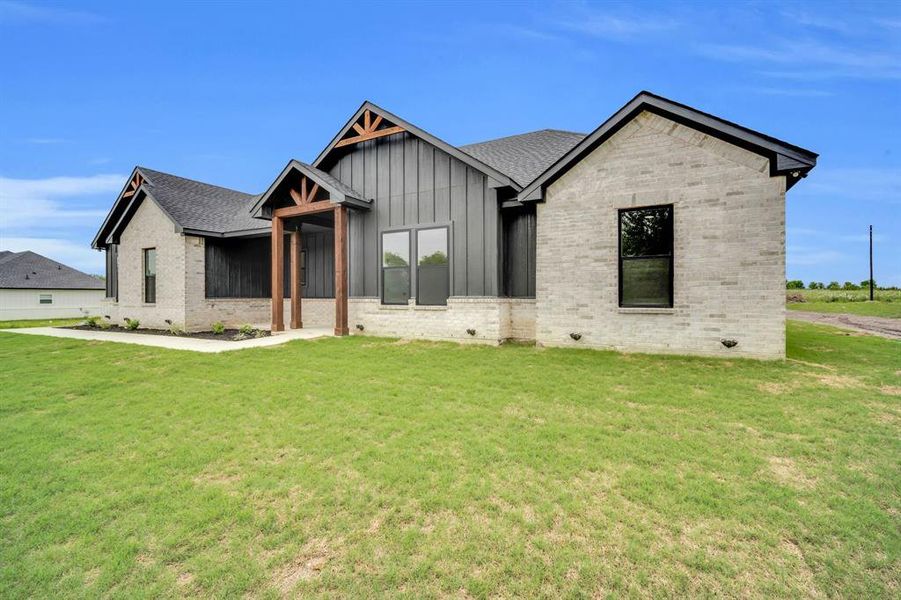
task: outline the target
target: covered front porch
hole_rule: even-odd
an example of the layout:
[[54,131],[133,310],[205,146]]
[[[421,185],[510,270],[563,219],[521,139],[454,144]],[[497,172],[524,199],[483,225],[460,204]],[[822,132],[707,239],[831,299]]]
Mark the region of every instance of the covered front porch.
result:
[[[291,161],[254,207],[255,216],[271,219],[271,332],[285,331],[285,308],[282,298],[287,283],[290,297],[288,326],[292,329],[303,329],[302,299],[303,295],[303,236],[305,230],[333,229],[333,246],[335,320],[333,333],[338,336],[348,335],[348,214],[350,210],[368,210],[370,204],[359,194],[327,173],[299,161]],[[289,261],[287,280],[284,268],[286,251]]]

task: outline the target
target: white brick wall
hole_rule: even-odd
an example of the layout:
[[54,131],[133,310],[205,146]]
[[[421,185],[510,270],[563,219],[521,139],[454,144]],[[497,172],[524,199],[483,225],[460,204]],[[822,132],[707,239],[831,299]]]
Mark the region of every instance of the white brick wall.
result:
[[[535,301],[487,297],[450,297],[446,306],[417,306],[413,300],[406,306],[383,306],[378,298],[351,298],[348,303],[349,327],[352,334],[361,334],[421,339],[449,340],[465,342],[496,343],[509,338],[527,334],[529,327],[523,324],[523,315],[528,315],[528,304]],[[511,325],[511,314],[516,314],[515,327]],[[466,329],[475,329],[475,335],[470,335]],[[361,333],[357,327],[358,323],[365,328]]]
[[[539,344],[607,348],[629,351],[672,352],[724,356],[739,355],[766,358],[784,358],[784,262],[785,258],[784,177],[770,178],[767,159],[645,111],[550,186],[537,213],[537,268],[536,337]],[[630,310],[618,308],[618,270],[617,209],[669,203],[674,204],[674,308],[669,310]],[[720,343],[723,338],[737,339],[739,345],[729,350]],[[581,341],[572,341],[570,332],[582,333]]]
[[[118,303],[110,302],[104,306],[115,323],[120,323],[126,317],[139,320],[142,327],[167,328],[166,318],[179,325],[185,324],[185,237],[175,231],[175,225],[152,200],[147,199],[141,203],[121,236],[118,254],[119,294]],[[156,248],[156,304],[143,303],[143,248]]]

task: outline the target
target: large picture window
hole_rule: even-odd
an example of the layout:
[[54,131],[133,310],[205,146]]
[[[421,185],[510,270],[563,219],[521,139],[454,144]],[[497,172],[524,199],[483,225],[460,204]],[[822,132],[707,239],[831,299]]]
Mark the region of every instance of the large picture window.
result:
[[619,306],[624,307],[673,307],[673,205],[621,210],[619,214]]
[[148,248],[143,250],[144,276],[143,280],[144,284],[144,303],[155,303],[156,299],[156,248]]
[[410,295],[410,275],[411,271],[410,258],[410,231],[397,231],[382,233],[382,303],[407,305]]
[[421,229],[417,231],[417,287],[416,302],[420,305],[446,305],[449,292],[448,227]]

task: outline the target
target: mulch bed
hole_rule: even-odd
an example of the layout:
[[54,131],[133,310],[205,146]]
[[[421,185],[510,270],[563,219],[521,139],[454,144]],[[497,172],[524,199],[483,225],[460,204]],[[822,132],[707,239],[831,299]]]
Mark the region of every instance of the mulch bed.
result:
[[224,341],[241,341],[258,337],[269,337],[272,333],[267,330],[259,330],[250,335],[238,340],[234,339],[239,333],[239,329],[226,329],[222,334],[216,334],[210,331],[196,332],[184,332],[177,334],[173,334],[170,330],[141,328],[133,330],[118,326],[111,326],[108,328],[92,327],[85,325],[77,325],[66,328],[71,329],[102,332],[106,331],[110,332],[136,334],[155,335]]

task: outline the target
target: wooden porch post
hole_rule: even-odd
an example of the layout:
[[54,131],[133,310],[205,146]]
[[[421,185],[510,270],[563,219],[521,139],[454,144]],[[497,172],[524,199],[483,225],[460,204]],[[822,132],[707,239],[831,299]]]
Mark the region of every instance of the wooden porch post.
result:
[[284,247],[284,225],[282,217],[272,216],[271,245],[271,294],[272,298],[271,311],[272,318],[271,327],[272,332],[284,331]]
[[302,296],[301,273],[301,234],[299,230],[291,231],[290,258],[291,317],[290,324],[290,328],[295,329],[302,328]]
[[335,273],[335,336],[341,336],[348,335],[348,300],[347,277],[347,209],[339,205],[334,209]]

